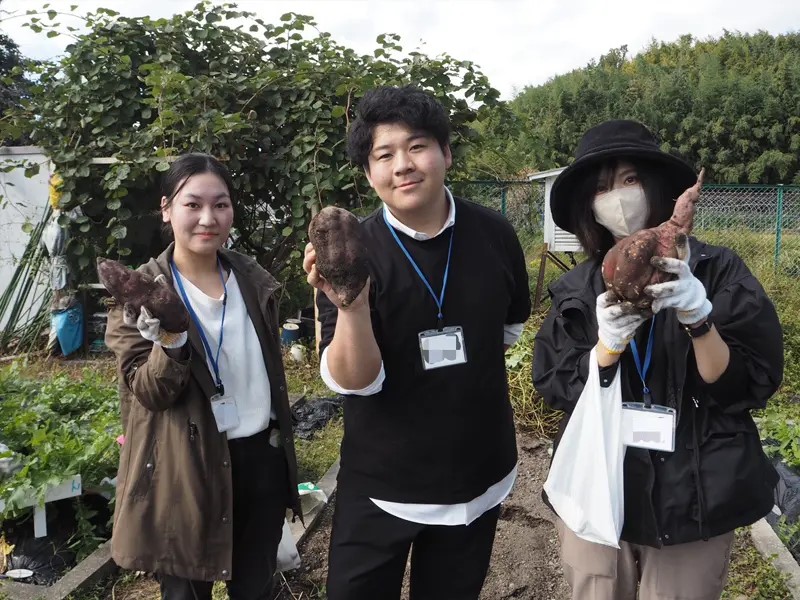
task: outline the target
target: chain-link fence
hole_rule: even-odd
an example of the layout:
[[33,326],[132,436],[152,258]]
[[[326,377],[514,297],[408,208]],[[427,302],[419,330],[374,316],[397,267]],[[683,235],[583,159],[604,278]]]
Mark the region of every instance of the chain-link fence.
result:
[[[784,277],[797,278],[800,289],[800,186],[776,185],[705,185],[698,203],[693,233],[701,240],[731,248],[738,253],[760,278]],[[539,248],[543,239],[545,187],[543,181],[466,181],[451,183],[450,187],[454,194],[495,209],[504,214],[516,229],[527,251]]]
[[704,187],[697,209],[694,232],[697,237],[708,242],[732,248],[743,258],[750,268],[762,277],[777,275],[800,277],[800,186],[709,185]]
[[538,237],[541,242],[544,222],[544,198],[545,192],[544,185],[539,182],[524,181],[466,181],[454,182],[447,184],[454,195],[473,201],[494,209],[503,214],[515,228],[521,240],[526,241],[531,241]]

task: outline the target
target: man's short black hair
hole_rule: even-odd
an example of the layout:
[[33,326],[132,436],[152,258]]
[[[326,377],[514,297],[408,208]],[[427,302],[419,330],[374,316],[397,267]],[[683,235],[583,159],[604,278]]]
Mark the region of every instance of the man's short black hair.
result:
[[351,160],[368,170],[368,158],[372,148],[374,130],[379,125],[401,123],[413,130],[423,132],[435,138],[443,150],[449,145],[450,127],[447,111],[432,95],[413,86],[393,87],[384,86],[369,90],[357,105],[356,118],[352,124],[348,135],[347,150]]

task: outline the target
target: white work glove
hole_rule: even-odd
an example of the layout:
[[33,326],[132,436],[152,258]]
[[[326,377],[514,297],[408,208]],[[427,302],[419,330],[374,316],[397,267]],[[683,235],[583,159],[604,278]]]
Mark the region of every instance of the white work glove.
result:
[[596,302],[596,316],[598,324],[598,337],[602,345],[612,354],[619,354],[623,352],[639,327],[643,323],[653,315],[648,311],[639,309],[629,302],[619,302],[612,292],[605,292],[598,296]]
[[186,342],[188,338],[188,332],[173,333],[163,330],[160,325],[160,320],[155,318],[143,305],[137,318],[135,312],[127,303],[123,308],[123,321],[130,326],[136,326],[143,338],[167,349],[178,348],[182,347]]
[[702,283],[692,273],[688,263],[690,254],[688,242],[682,247],[677,245],[679,258],[653,257],[650,263],[659,270],[677,275],[678,279],[672,281],[650,285],[645,288],[645,293],[653,298],[652,307],[653,312],[657,313],[664,308],[676,308],[678,321],[683,324],[690,325],[704,320],[711,313],[712,305],[708,299],[706,290]]

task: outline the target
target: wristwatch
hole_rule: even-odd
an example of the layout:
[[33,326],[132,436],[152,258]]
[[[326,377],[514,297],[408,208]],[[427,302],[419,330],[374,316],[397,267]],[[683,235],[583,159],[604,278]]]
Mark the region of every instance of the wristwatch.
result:
[[689,325],[683,325],[684,329],[691,338],[699,338],[705,335],[710,332],[713,325],[713,321],[709,318],[708,318],[698,326],[692,327]]

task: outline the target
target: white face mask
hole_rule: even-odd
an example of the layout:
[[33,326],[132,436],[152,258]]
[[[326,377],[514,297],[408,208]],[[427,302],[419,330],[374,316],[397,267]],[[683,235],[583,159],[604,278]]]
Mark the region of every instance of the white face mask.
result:
[[615,238],[624,238],[644,228],[647,222],[649,211],[646,196],[641,186],[615,189],[595,197],[593,204],[593,211],[596,221],[611,232]]

